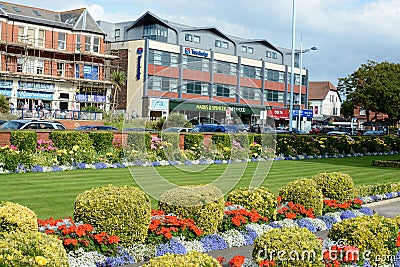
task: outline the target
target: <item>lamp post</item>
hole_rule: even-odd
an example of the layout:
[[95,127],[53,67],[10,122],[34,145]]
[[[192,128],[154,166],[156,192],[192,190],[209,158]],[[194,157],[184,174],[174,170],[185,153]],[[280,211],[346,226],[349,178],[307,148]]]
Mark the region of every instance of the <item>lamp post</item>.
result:
[[301,102],[302,93],[301,95],[302,89],[302,69],[303,71],[302,61],[303,53],[306,53],[310,51],[314,51],[318,48],[314,46],[308,49],[303,50],[302,45],[302,38],[301,36],[300,47],[300,67],[299,65],[300,70],[299,79],[300,77],[299,86],[299,102],[298,121],[298,131],[300,134],[301,130]]
[[290,86],[290,100],[289,119],[289,130],[291,133],[293,129],[292,126],[293,120],[292,116],[293,110],[294,87],[294,67],[295,47],[295,0],[293,0],[292,13],[292,42],[291,61],[291,67]]

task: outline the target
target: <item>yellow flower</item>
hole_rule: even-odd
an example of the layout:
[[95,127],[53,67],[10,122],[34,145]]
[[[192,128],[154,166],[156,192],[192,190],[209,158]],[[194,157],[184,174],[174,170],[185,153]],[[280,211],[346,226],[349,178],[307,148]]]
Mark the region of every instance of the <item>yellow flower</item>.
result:
[[47,263],[48,262],[46,258],[42,256],[36,256],[35,259],[36,263],[40,266],[45,266]]
[[10,261],[11,260],[13,259],[12,255],[7,255],[6,259]]
[[78,145],[74,145],[72,149],[73,151],[77,151],[79,148],[79,146]]

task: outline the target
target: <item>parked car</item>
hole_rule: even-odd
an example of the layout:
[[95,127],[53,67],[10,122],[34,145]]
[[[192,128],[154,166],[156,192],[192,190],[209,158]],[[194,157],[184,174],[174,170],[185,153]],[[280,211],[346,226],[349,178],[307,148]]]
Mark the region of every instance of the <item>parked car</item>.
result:
[[227,132],[226,128],[222,125],[216,124],[200,124],[198,125],[197,125],[193,128],[192,128],[190,132]]
[[169,127],[162,130],[164,132],[188,132],[193,128],[179,127]]
[[220,123],[216,120],[211,118],[205,117],[201,117],[199,118],[194,118],[188,121],[194,126],[197,125],[204,123],[202,124],[216,124]]
[[86,125],[82,126],[78,126],[77,128],[74,129],[79,130],[98,130],[105,131],[114,130],[118,130],[118,128],[110,126],[102,125]]
[[369,130],[366,131],[361,135],[366,136],[381,136],[385,133],[383,131]]
[[325,134],[328,134],[326,135],[332,136],[345,135],[349,135],[349,133],[345,131],[331,131]]
[[11,120],[7,122],[0,126],[0,129],[4,130],[19,129],[56,129],[63,130],[67,128],[61,123],[57,121],[46,120],[32,119],[18,119],[16,120]]
[[238,126],[234,125],[223,125],[223,126],[229,134],[230,133],[238,133],[240,132]]

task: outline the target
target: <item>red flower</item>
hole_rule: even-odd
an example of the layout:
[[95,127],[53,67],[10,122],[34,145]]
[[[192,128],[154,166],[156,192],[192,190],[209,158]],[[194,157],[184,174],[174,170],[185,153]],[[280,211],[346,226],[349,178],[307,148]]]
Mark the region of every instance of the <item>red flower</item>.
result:
[[280,203],[282,201],[282,197],[280,196],[277,197],[277,202]]
[[290,219],[294,219],[298,216],[293,212],[288,213],[286,214],[286,218]]
[[219,256],[218,255],[217,260],[221,266],[226,260],[227,259],[223,257],[223,256]]
[[400,247],[400,231],[398,234],[396,245],[398,247]]
[[261,260],[263,261],[259,262],[259,266],[262,267],[276,266],[275,265],[275,264],[274,260]]
[[240,255],[237,255],[235,256],[229,261],[229,265],[233,267],[241,267],[244,263],[245,257]]

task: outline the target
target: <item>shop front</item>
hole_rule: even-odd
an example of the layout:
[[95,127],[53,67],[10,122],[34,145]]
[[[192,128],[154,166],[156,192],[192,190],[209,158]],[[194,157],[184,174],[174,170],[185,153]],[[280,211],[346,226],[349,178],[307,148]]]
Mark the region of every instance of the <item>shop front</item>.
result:
[[278,108],[273,108],[269,110],[268,109],[267,116],[274,119],[276,128],[280,127],[285,128],[288,126],[289,120],[289,111],[288,109]]
[[230,123],[245,123],[250,124],[255,123],[255,121],[260,115],[261,110],[262,111],[266,109],[263,107],[256,107],[252,106],[228,103],[225,105],[221,104],[217,104],[205,102],[186,102],[176,101],[170,100],[169,108],[169,112],[178,112],[185,115],[188,120],[196,119],[200,122],[207,122],[227,124]]
[[[13,84],[13,81],[11,80],[0,80],[0,94],[2,95],[12,103],[10,100],[11,100]],[[14,103],[13,104],[14,106]]]

